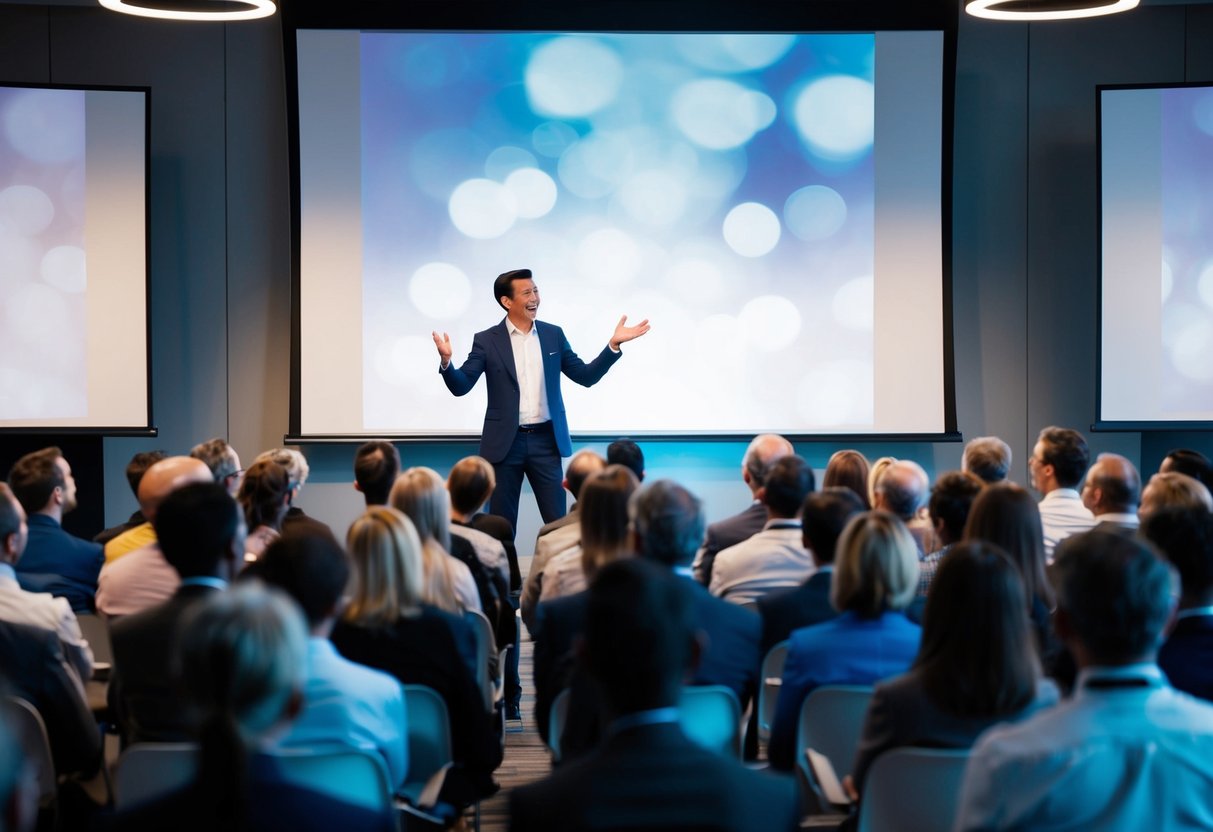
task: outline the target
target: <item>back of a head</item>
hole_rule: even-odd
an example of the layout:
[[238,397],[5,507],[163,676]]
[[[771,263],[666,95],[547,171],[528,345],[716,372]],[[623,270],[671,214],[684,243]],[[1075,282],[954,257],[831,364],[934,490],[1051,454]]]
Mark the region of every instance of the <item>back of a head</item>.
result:
[[1038,665],[1020,573],[999,548],[981,541],[959,543],[943,558],[933,579],[923,615],[922,641],[915,665],[921,675],[926,693],[939,708],[952,714],[987,717],[1014,714],[1034,699]]
[[802,509],[802,521],[804,544],[811,550],[818,565],[834,563],[838,539],[852,517],[867,510],[859,495],[848,487],[828,487],[807,496]]
[[761,487],[764,483],[766,474],[774,462],[784,456],[794,453],[794,448],[791,442],[777,434],[760,434],[751,441],[743,457],[743,466],[752,488]]
[[1153,661],[1173,606],[1172,595],[1179,582],[1171,567],[1144,541],[1113,532],[1097,530],[1067,538],[1059,544],[1053,567],[1058,596],[1057,616],[1064,615],[1071,637],[1084,647],[1095,664],[1112,666],[1143,661]]
[[962,538],[970,510],[974,501],[985,486],[985,482],[973,474],[965,472],[956,471],[946,473],[939,477],[932,489],[929,504],[930,517],[935,522],[942,522],[947,543],[954,543]]
[[904,521],[909,521],[926,502],[928,496],[929,480],[925,471],[918,463],[908,460],[898,460],[889,464],[877,482],[875,489],[876,495],[883,500],[883,508],[896,515]]
[[272,460],[259,460],[248,469],[240,486],[237,498],[242,508],[250,531],[262,526],[278,529],[287,510],[287,498],[292,487],[289,473],[286,468]]
[[459,460],[452,468],[447,480],[447,487],[450,497],[451,508],[462,516],[468,516],[477,512],[489,498],[495,488],[495,473],[491,464],[480,456],[470,456]]
[[363,444],[355,451],[354,468],[355,481],[368,506],[386,504],[392,487],[400,471],[401,463],[398,450],[392,443],[382,440],[375,440]]
[[1143,491],[1138,514],[1144,519],[1154,512],[1168,508],[1202,508],[1213,511],[1213,499],[1208,488],[1196,479],[1190,476],[1176,472],[1154,473]]
[[868,502],[868,483],[870,468],[868,461],[864,455],[855,449],[844,449],[836,452],[830,457],[822,479],[822,489],[838,487],[850,488],[861,500],[866,511],[870,506]]
[[154,465],[167,457],[166,451],[161,450],[142,452],[134,454],[125,469],[125,474],[132,493],[138,496],[139,487],[145,473]]
[[689,597],[683,582],[666,569],[642,559],[627,559],[605,565],[588,591],[585,633],[586,662],[590,673],[599,686],[612,713],[616,716],[673,705],[677,702],[682,681],[693,660],[694,628]]
[[48,447],[24,455],[13,464],[8,476],[8,483],[14,495],[28,516],[42,510],[50,500],[55,488],[65,488],[66,480],[56,461],[63,456],[58,447]]
[[969,513],[963,536],[966,541],[983,541],[999,547],[1019,569],[1029,599],[1038,598],[1048,606],[1052,606],[1053,592],[1045,576],[1045,562],[1042,525],[1038,505],[1030,493],[1017,484],[1005,482],[986,486],[975,499]]
[[412,521],[423,543],[434,541],[445,551],[450,552],[450,505],[445,483],[435,470],[419,466],[407,469],[397,479],[389,495],[389,504],[402,512]]
[[404,513],[387,506],[372,506],[351,525],[347,537],[347,546],[353,565],[350,587],[350,601],[344,613],[345,620],[364,625],[383,626],[393,624],[405,611],[418,607],[423,597],[425,576],[423,547],[414,525]]
[[1084,489],[1084,500],[1089,492],[1093,492],[1097,490],[1100,498],[1097,513],[1115,512],[1124,513],[1136,512],[1141,497],[1141,480],[1136,467],[1126,458],[1117,454],[1105,453],[1098,456],[1095,463],[1089,468]]
[[351,569],[346,553],[334,539],[325,535],[298,534],[281,537],[272,542],[260,558],[246,569],[245,573],[283,591],[297,603],[303,612],[309,628],[315,628],[336,611],[349,583]]
[[631,497],[628,508],[631,527],[636,537],[640,555],[645,559],[660,563],[669,568],[689,566],[704,538],[705,522],[702,503],[696,496],[672,480],[662,479],[640,488]]
[[608,464],[620,464],[631,470],[640,482],[644,481],[645,465],[643,452],[637,443],[630,439],[622,438],[613,442],[608,446],[606,458]]
[[301,486],[306,482],[310,471],[310,467],[305,456],[297,450],[286,448],[278,448],[263,452],[257,456],[254,462],[259,462],[267,460],[273,461],[286,468],[291,481],[290,487],[292,491]]
[[868,499],[870,507],[875,505],[877,488],[885,473],[891,465],[898,461],[895,457],[885,456],[879,458],[872,462],[869,470],[868,487]]
[[812,468],[801,456],[790,454],[781,457],[771,464],[764,477],[763,490],[763,502],[774,517],[790,518],[798,515],[806,496],[815,489],[815,476]]
[[12,535],[19,534],[23,519],[21,506],[6,483],[0,481],[0,547]]
[[237,474],[239,468],[238,459],[235,452],[227,441],[221,438],[215,438],[192,447],[189,456],[205,463],[211,471],[215,481],[220,484],[226,479]]
[[244,772],[247,752],[289,718],[302,690],[307,670],[306,631],[303,617],[291,600],[278,591],[252,582],[212,595],[189,610],[180,630],[178,655],[181,667],[181,688],[199,720],[201,748],[198,782],[217,818],[227,820],[239,817],[249,796]]
[[202,461],[186,456],[169,456],[151,465],[145,472],[140,482],[137,495],[141,510],[148,520],[153,520],[161,502],[176,489],[192,483],[214,483],[214,479],[208,467]]
[[1199,481],[1208,488],[1213,489],[1213,463],[1201,452],[1190,449],[1176,449],[1169,452],[1164,459],[1160,467],[1159,472],[1175,472],[1185,474]]
[[976,437],[966,445],[962,457],[962,470],[974,475],[986,483],[991,484],[1007,480],[1012,462],[1012,452],[1010,446],[998,436]]
[[593,451],[586,449],[575,453],[567,466],[565,477],[568,489],[575,500],[580,499],[581,490],[589,477],[605,468],[607,464],[606,460],[600,455]]
[[163,556],[182,578],[217,575],[222,573],[224,564],[232,561],[243,544],[238,506],[223,487],[213,481],[189,484],[170,493],[160,505],[153,524]]
[[1041,462],[1053,466],[1055,479],[1061,488],[1075,488],[1082,479],[1090,463],[1090,452],[1084,436],[1079,432],[1071,429],[1051,426],[1042,430],[1038,437],[1038,442],[1041,446]]
[[851,611],[862,617],[873,618],[888,610],[903,610],[916,596],[919,573],[917,545],[902,521],[890,512],[873,510],[854,516],[849,522],[838,541],[831,592],[831,603],[839,612]]
[[1213,602],[1213,513],[1201,507],[1196,507],[1162,509],[1146,517],[1141,526],[1141,532],[1175,567],[1180,575],[1184,604],[1205,606]]
[[599,568],[607,562],[623,554],[628,544],[628,503],[639,484],[634,474],[623,465],[610,465],[588,479],[582,490],[578,511],[581,537],[582,563],[587,578],[592,578]]

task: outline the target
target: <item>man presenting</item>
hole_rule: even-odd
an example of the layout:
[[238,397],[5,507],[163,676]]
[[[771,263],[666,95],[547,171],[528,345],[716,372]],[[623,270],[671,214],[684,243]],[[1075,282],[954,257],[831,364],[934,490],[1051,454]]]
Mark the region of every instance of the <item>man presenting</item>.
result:
[[540,298],[530,270],[520,269],[500,274],[494,283],[495,299],[508,312],[504,321],[475,335],[471,351],[461,367],[451,365],[452,349],[448,333],[432,333],[441,359],[440,372],[449,390],[458,397],[470,392],[482,373],[487,373],[488,400],[479,453],[494,466],[497,484],[490,501],[490,512],[506,518],[516,530],[519,497],[524,473],[532,485],[545,524],[565,514],[565,503],[561,483],[561,458],[571,454],[572,446],[558,380],[561,372],[584,387],[596,384],[620,356],[619,345],[644,335],[650,328],[647,319],[630,328],[621,317],[606,348],[588,365],[575,354],[560,327],[536,321]]

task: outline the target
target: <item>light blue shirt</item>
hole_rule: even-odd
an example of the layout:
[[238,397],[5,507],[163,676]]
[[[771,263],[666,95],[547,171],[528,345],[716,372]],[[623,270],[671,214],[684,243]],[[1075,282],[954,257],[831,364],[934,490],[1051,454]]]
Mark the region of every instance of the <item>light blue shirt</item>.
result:
[[[1081,673],[1072,698],[1021,723],[989,730],[975,744],[964,777],[954,830],[1155,830],[1213,830],[1213,706],[1171,688],[1159,668],[1153,663],[1111,668],[1090,668]],[[1127,680],[1130,686],[1101,686]]]
[[378,753],[384,760],[393,789],[398,789],[404,782],[407,772],[407,727],[403,688],[393,676],[347,660],[339,654],[328,639],[313,637],[308,642],[309,671],[305,686],[303,709],[280,744],[284,747],[312,746],[335,742]]

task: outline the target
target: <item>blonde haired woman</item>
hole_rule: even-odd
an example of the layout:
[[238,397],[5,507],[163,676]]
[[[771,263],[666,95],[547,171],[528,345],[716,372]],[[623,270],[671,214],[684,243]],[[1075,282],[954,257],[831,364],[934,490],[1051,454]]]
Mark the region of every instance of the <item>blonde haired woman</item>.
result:
[[337,650],[350,660],[387,672],[404,684],[422,684],[437,691],[448,707],[454,759],[459,765],[449,773],[440,797],[462,807],[497,791],[491,774],[500,764],[503,754],[474,676],[476,648],[474,631],[464,617],[441,609],[426,600],[427,582],[423,560],[425,548],[413,522],[399,510],[385,506],[373,506],[351,525],[346,541],[353,565],[349,605],[330,637]]
[[917,595],[918,550],[913,538],[899,518],[885,511],[871,511],[852,517],[837,543],[830,603],[841,614],[834,620],[793,631],[789,640],[789,648],[777,704],[768,756],[774,768],[791,769],[796,757],[795,740],[801,707],[811,690],[823,685],[870,685],[908,670],[917,653],[922,629],[904,616],[903,611]]

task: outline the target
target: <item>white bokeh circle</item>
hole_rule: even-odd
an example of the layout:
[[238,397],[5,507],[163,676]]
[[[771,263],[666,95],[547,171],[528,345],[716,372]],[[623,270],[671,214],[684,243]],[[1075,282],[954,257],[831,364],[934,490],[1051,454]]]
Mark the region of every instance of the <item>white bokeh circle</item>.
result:
[[477,239],[490,239],[499,237],[512,227],[517,217],[518,210],[517,203],[512,193],[501,184],[487,179],[469,179],[458,185],[451,194],[448,205],[449,215],[456,228],[467,236]]
[[375,347],[373,365],[375,374],[378,380],[387,384],[400,387],[413,387],[425,381],[432,373],[436,356],[432,336],[407,335],[386,340]]
[[1187,379],[1198,382],[1205,382],[1213,380],[1213,320],[1206,316],[1202,319],[1193,321],[1178,333],[1170,348],[1171,361],[1178,373]]
[[831,75],[816,80],[806,86],[797,96],[793,109],[794,122],[798,131],[811,150],[824,158],[834,161],[848,161],[868,151],[873,144],[875,120],[874,87],[870,81],[852,75]]
[[618,195],[620,203],[631,217],[641,224],[652,227],[665,227],[675,224],[685,215],[687,201],[687,192],[682,180],[668,171],[651,170],[638,173],[624,181]]
[[517,214],[520,218],[531,219],[542,217],[549,213],[556,204],[558,193],[557,185],[548,174],[534,167],[516,169],[505,178],[504,186],[513,196],[517,206]]
[[778,216],[767,206],[754,202],[747,202],[736,206],[727,214],[723,224],[722,232],[726,242],[733,251],[742,256],[753,258],[765,255],[775,248],[780,239],[781,227]]
[[85,149],[85,92],[78,90],[30,90],[12,97],[2,115],[4,131],[13,149],[31,161],[49,165],[66,163],[83,157]]
[[743,337],[755,349],[762,352],[775,352],[786,348],[796,341],[802,330],[802,316],[796,305],[788,298],[777,295],[763,295],[748,301],[742,308],[738,318],[738,326]]
[[538,114],[560,117],[585,117],[614,102],[623,79],[623,64],[616,52],[601,41],[589,36],[570,35],[558,37],[539,46],[532,52],[524,73],[524,80],[527,96],[533,110]]
[[458,318],[466,313],[471,299],[471,287],[469,279],[463,271],[452,264],[441,262],[430,262],[418,268],[409,279],[408,288],[410,300],[423,315],[434,320],[450,320]]
[[85,251],[77,246],[59,246],[49,250],[42,258],[40,266],[41,277],[46,283],[66,293],[77,294],[85,292],[87,288],[87,264]]
[[[1213,310],[1213,260],[1202,268],[1197,281],[1197,291],[1201,300],[1208,309]],[[1213,355],[1209,358],[1213,363]]]
[[50,197],[41,189],[27,185],[13,185],[0,192],[0,224],[23,236],[33,236],[45,230],[55,218],[55,207]]
[[784,208],[784,221],[790,232],[801,240],[812,242],[828,239],[843,227],[848,215],[846,202],[838,192],[831,188],[821,185],[811,185],[797,190],[787,198]]
[[838,288],[834,294],[831,305],[832,315],[839,324],[849,329],[871,332],[874,327],[874,282],[872,276],[863,276],[848,281]]
[[576,262],[577,271],[583,277],[601,285],[610,286],[622,286],[632,282],[640,270],[643,259],[640,247],[634,238],[618,228],[604,228],[585,235],[577,247]]
[[536,160],[534,154],[525,149],[510,145],[503,145],[493,150],[486,159],[484,168],[485,176],[490,179],[503,182],[514,170],[536,167]]
[[561,182],[570,192],[585,199],[594,199],[606,196],[614,192],[630,174],[633,166],[632,156],[633,150],[627,141],[616,134],[597,132],[571,145],[559,159],[557,172]]
[[671,113],[675,124],[686,137],[700,146],[714,150],[730,149],[745,144],[759,131],[773,123],[777,108],[768,96],[731,81],[719,79],[700,79],[683,84],[674,94],[671,103]]
[[801,378],[797,386],[796,397],[797,411],[809,426],[816,428],[841,427],[872,424],[874,416],[874,377],[872,364],[854,360],[841,360],[811,367]]

